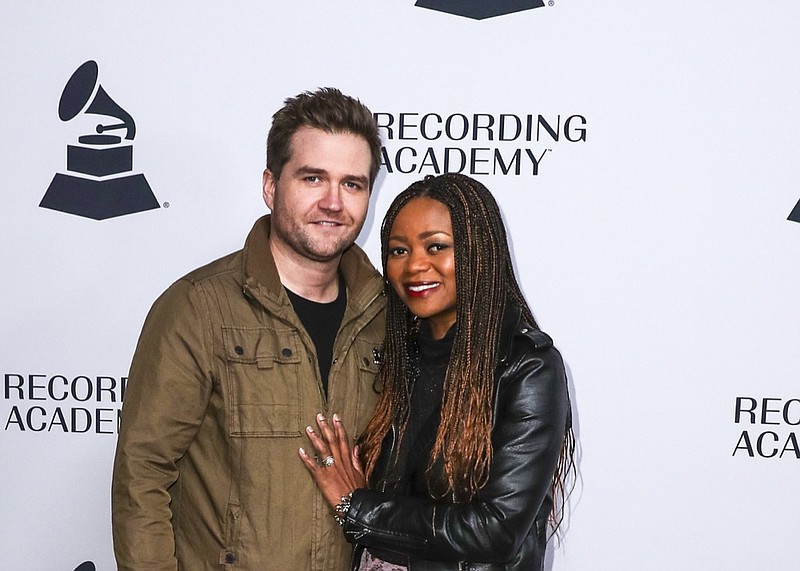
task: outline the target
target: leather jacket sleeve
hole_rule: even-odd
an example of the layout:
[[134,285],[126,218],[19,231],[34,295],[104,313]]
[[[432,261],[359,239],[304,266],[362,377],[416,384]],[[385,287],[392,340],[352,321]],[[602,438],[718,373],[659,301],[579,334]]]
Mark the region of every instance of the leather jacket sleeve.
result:
[[157,300],[146,319],[132,364],[124,401],[112,482],[112,513],[114,548],[120,570],[146,569],[157,570],[177,570],[172,519],[170,488],[178,478],[177,462],[185,453],[203,419],[211,391],[210,366],[204,347],[208,346],[209,335],[202,316],[207,313],[202,296],[187,280],[179,280]]
[[569,401],[562,359],[545,333],[523,329],[515,334],[510,355],[501,362],[498,371],[493,439],[493,459],[488,483],[470,503],[454,504],[363,489],[354,492],[344,528],[349,541],[375,548],[402,553],[414,558],[442,561],[502,562],[512,560],[535,525],[542,534],[550,508],[550,487],[560,452],[569,415]]

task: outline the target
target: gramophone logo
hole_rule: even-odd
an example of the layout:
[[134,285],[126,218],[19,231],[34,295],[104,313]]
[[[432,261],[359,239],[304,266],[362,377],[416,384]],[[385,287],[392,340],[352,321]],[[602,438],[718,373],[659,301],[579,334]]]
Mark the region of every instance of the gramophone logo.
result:
[[798,200],[798,201],[788,218],[789,221],[792,221],[800,223],[800,200]]
[[[135,136],[136,131],[134,119],[109,96],[98,82],[98,67],[96,62],[90,60],[81,65],[70,77],[60,98],[58,113],[62,121],[70,121],[82,113],[108,117],[111,121],[104,121],[96,126],[96,133],[79,136],[77,145],[67,145],[67,173],[57,173],[50,184],[39,206],[50,209],[98,220],[159,208],[159,204],[143,174],[133,174],[133,147],[131,143]],[[119,135],[106,133],[119,131]]]
[[420,0],[415,3],[416,6],[479,20],[519,12],[544,6],[544,2],[540,0]]

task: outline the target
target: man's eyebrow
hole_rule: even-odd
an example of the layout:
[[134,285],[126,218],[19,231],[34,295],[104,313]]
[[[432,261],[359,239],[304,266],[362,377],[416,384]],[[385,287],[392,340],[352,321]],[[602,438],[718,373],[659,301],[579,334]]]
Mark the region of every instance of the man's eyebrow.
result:
[[369,186],[369,177],[362,175],[348,175],[343,178],[349,181],[357,182]]
[[[326,169],[308,166],[309,165],[303,165],[294,170],[294,174],[299,175],[327,175],[328,173]],[[367,186],[369,185],[369,177],[362,175],[348,174],[343,177],[343,180],[357,182]]]
[[326,174],[327,172],[325,169],[312,167],[305,165],[297,168],[294,172],[299,175],[308,174]]

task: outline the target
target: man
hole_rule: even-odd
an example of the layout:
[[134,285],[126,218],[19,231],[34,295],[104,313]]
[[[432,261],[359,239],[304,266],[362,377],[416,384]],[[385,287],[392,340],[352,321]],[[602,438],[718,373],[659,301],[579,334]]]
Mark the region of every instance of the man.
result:
[[115,555],[120,570],[228,569],[255,570],[327,570],[347,568],[351,549],[298,456],[299,447],[311,449],[304,431],[318,412],[337,413],[358,433],[364,429],[378,397],[373,386],[384,326],[382,278],[354,242],[365,220],[371,189],[379,169],[381,143],[373,116],[362,103],[328,87],[289,99],[274,116],[267,143],[267,167],[263,175],[263,198],[272,213],[257,221],[241,250],[194,271],[171,286],[154,304],[144,325],[131,368],[124,403],[112,485],[112,513]]

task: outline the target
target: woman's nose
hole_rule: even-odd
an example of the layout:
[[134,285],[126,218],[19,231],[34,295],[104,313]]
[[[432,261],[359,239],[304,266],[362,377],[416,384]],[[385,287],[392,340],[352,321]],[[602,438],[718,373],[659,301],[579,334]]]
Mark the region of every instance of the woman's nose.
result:
[[407,270],[411,272],[416,272],[426,270],[430,265],[430,261],[426,251],[423,248],[422,252],[417,249],[411,252],[408,259]]

